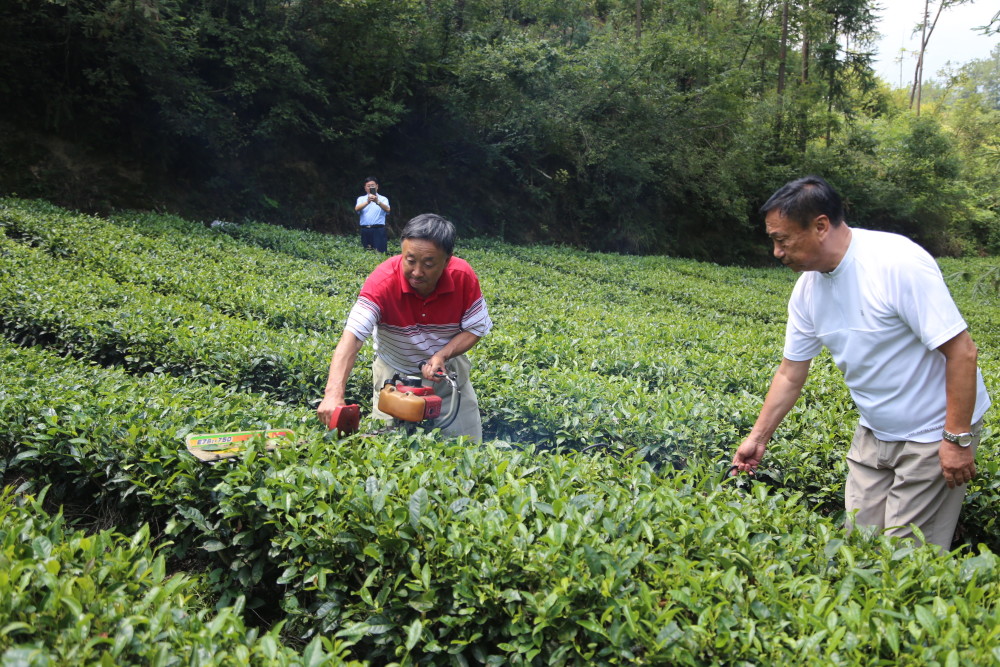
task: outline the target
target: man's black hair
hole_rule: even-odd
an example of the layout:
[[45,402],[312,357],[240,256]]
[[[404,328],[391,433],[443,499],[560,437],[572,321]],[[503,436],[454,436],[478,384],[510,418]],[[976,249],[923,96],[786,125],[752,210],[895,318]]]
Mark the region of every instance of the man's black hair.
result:
[[446,255],[451,256],[453,251],[456,233],[455,227],[451,222],[436,214],[425,213],[417,216],[407,222],[402,231],[400,241],[408,239],[431,241],[445,251]]
[[369,176],[365,178],[364,183],[366,184],[369,182],[373,182],[377,184],[375,185],[380,185],[378,178],[374,176]]
[[774,193],[761,208],[760,212],[765,215],[776,209],[781,215],[797,222],[804,228],[808,228],[812,221],[819,215],[825,215],[833,226],[838,226],[845,221],[843,202],[839,194],[829,183],[819,176],[810,175],[787,183]]

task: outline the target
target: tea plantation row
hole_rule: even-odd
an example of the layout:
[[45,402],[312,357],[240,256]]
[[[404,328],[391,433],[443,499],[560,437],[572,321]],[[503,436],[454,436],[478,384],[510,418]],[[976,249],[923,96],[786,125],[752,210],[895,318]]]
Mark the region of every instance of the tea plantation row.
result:
[[150,545],[149,529],[144,527],[130,537],[106,530],[91,534],[70,528],[62,516],[49,517],[40,502],[31,497],[16,498],[9,487],[0,492],[0,615],[4,619],[0,635],[0,655],[5,665],[78,664],[104,665],[141,664],[159,666],[178,664],[245,665],[344,665],[342,642],[317,637],[303,652],[282,645],[277,627],[261,636],[242,621],[243,598],[236,605],[209,612],[205,607],[206,586],[187,574],[167,575],[164,555]]
[[[304,411],[269,404],[265,398],[182,382],[165,376],[139,378],[30,350],[8,348],[0,360],[0,371],[12,379],[0,408],[9,420],[8,472],[94,495],[126,519],[164,526],[183,555],[200,546],[215,568],[211,576],[220,590],[281,602],[292,637],[335,636],[374,663],[453,654],[485,662],[637,662],[683,664],[809,660],[820,646],[827,663],[851,664],[866,656],[923,664],[929,659],[988,660],[997,641],[996,603],[1000,596],[1000,564],[988,550],[957,565],[927,551],[844,541],[839,529],[808,508],[797,494],[773,494],[759,483],[748,494],[710,468],[661,477],[636,459],[529,453],[435,442],[432,437],[331,440],[315,430]],[[296,423],[304,437],[294,446],[267,455],[256,449],[235,463],[207,467],[178,452],[177,437],[213,418],[228,426],[248,411],[269,422]]]
[[[843,440],[851,430],[850,401],[828,359],[820,359],[803,401],[768,454],[766,484],[721,479],[726,459],[753,419],[780,351],[781,319],[792,277],[779,271],[725,269],[665,258],[625,258],[476,242],[459,246],[480,275],[497,328],[471,353],[489,438],[482,448],[425,435],[334,438],[319,429],[313,414],[341,318],[376,259],[342,240],[248,224],[213,230],[176,218],[137,213],[101,221],[36,202],[0,201],[0,326],[8,343],[0,347],[0,441],[6,480],[112,522],[125,532],[151,532],[175,562],[205,573],[199,585],[217,597],[220,617],[235,618],[243,595],[263,623],[280,622],[281,641],[303,649],[289,660],[517,664],[757,664],[791,660],[829,664],[919,664],[997,661],[999,568],[990,550],[974,548],[953,558],[841,534],[835,509],[841,506]],[[271,454],[254,447],[241,459],[207,467],[182,451],[187,432],[273,427],[295,427],[298,441]],[[971,540],[995,546],[999,472],[988,440],[963,520]],[[968,308],[971,287],[955,286],[980,342],[988,385],[997,373],[976,324],[993,316],[994,308]],[[39,626],[2,635],[9,651],[49,645],[56,631]],[[274,630],[233,645],[232,652],[283,651]],[[350,390],[364,404],[370,395],[370,379],[358,371]],[[542,451],[559,445],[613,456]]]

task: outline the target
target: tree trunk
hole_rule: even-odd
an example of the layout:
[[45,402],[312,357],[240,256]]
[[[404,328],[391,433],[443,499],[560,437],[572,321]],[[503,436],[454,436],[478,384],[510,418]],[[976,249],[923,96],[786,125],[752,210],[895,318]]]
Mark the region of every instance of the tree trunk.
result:
[[917,63],[915,68],[913,89],[911,90],[910,103],[910,108],[914,109],[914,101],[916,105],[916,114],[919,118],[920,114],[923,66],[924,57],[927,41],[927,26],[929,18],[929,0],[925,0],[924,14],[923,16],[921,42],[918,55]]
[[[836,69],[831,67],[829,73],[827,99],[827,112],[825,142],[826,146],[829,147],[832,139],[832,118],[834,94],[836,79]],[[835,18],[833,29],[832,42],[836,43],[839,33],[839,23]]]
[[781,35],[779,46],[779,59],[777,85],[777,114],[775,124],[775,149],[779,151],[782,145],[784,110],[784,97],[787,57],[789,0],[784,1],[782,11]]
[[933,21],[928,27],[930,0],[925,0],[924,15],[922,25],[922,35],[918,58],[914,76],[914,83],[910,98],[910,108],[913,109],[916,103],[916,116],[920,115],[922,85],[924,58],[926,47],[944,8],[963,3],[963,0],[941,0]]
[[[807,30],[802,30],[802,46],[801,83],[804,84],[809,81],[810,43],[810,38]],[[802,11],[802,16],[808,16],[809,3],[805,1]]]
[[788,0],[783,3],[781,34],[779,48],[779,58],[777,90],[780,105],[785,86],[788,28],[789,4]]

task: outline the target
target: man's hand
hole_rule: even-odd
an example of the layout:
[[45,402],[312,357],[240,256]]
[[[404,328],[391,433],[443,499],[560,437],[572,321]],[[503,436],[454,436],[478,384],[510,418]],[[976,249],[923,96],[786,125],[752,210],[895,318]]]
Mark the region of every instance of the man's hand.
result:
[[329,429],[335,410],[339,407],[347,405],[343,397],[338,398],[329,396],[323,398],[317,409],[317,414],[320,422]]
[[467,331],[461,331],[427,361],[421,368],[421,374],[424,379],[434,382],[438,382],[442,380],[447,372],[445,365],[447,361],[465,353],[478,343],[479,337]]
[[768,442],[778,426],[797,401],[809,373],[810,360],[794,361],[784,357],[775,374],[760,413],[749,435],[737,449],[733,458],[732,465],[737,469],[744,472],[753,472],[762,460]]
[[740,471],[753,473],[762,459],[766,449],[766,443],[748,438],[737,448],[732,461],[732,465]]
[[974,478],[976,470],[972,448],[965,448],[943,439],[939,448],[939,456],[942,473],[950,488],[964,484]]
[[439,382],[443,379],[443,375],[447,372],[445,366],[445,359],[438,354],[436,354],[429,359],[421,368],[421,372],[424,379],[434,382]]
[[317,409],[317,415],[322,424],[329,428],[331,419],[336,408],[346,404],[344,398],[348,378],[356,360],[358,353],[365,343],[345,328],[332,357],[327,383],[324,392],[324,397]]

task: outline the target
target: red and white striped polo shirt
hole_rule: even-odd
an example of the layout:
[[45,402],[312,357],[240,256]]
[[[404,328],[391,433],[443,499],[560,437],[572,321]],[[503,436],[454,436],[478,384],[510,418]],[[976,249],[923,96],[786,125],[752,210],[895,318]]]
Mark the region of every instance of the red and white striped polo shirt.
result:
[[397,371],[416,375],[420,361],[426,361],[463,330],[480,337],[486,336],[492,325],[476,274],[465,260],[452,256],[432,293],[426,298],[415,292],[403,276],[401,254],[382,262],[367,278],[344,326],[362,342],[372,335],[375,353]]

